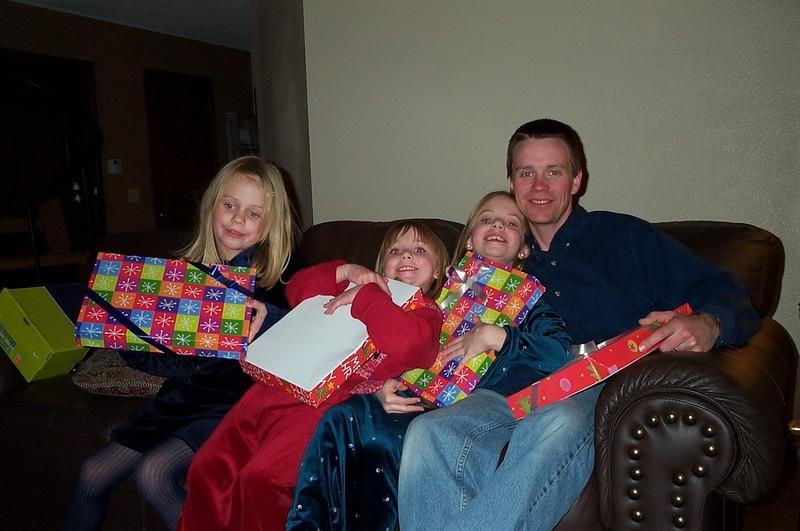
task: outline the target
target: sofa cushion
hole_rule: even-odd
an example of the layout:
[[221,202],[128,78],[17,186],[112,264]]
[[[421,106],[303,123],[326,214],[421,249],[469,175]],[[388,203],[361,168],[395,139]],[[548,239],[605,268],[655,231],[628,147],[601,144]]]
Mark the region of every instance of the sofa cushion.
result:
[[82,389],[93,393],[112,396],[131,396],[154,397],[160,389],[164,379],[129,367],[116,351],[108,349],[100,349],[91,354],[88,358],[79,365],[73,374],[73,382]]

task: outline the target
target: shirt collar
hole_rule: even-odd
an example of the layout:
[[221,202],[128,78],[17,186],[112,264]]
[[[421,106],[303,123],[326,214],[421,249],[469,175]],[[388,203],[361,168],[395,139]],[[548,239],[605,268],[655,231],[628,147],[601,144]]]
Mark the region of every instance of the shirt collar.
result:
[[[574,203],[572,210],[569,216],[565,222],[558,230],[554,236],[549,249],[551,249],[564,243],[568,243],[575,239],[579,232],[583,221],[586,215],[586,209]],[[533,252],[542,252],[533,235],[531,233],[526,239]]]

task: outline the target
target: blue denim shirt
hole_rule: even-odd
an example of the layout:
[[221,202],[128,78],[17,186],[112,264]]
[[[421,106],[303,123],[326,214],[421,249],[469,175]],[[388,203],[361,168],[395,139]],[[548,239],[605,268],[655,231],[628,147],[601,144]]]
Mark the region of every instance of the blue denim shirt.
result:
[[588,212],[576,205],[567,221],[555,234],[548,251],[541,250],[533,238],[529,239],[531,254],[524,267],[525,271],[536,276],[547,288],[543,297],[563,319],[574,342],[602,341],[638,326],[638,320],[654,310],[671,310],[686,302],[690,303],[694,311],[712,314],[719,319],[721,332],[717,344],[739,345],[748,341],[760,326],[760,319],[750,302],[745,288],[729,274],[702,260],[682,245],[646,221],[627,215],[602,211]]

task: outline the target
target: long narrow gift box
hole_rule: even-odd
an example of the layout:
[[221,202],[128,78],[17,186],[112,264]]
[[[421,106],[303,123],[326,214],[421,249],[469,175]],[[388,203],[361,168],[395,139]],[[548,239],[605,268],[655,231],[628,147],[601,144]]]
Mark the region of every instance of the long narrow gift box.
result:
[[80,310],[75,331],[77,343],[82,346],[157,352],[172,352],[183,355],[239,359],[247,346],[251,310],[244,305],[247,297],[252,295],[255,284],[255,269],[223,265],[206,266],[177,259],[168,259],[100,252],[88,282],[88,289]]
[[[326,399],[369,360],[379,353],[368,337],[365,325],[351,316],[348,308],[341,308],[330,315],[324,314],[324,305],[331,297],[317,296],[303,301],[250,345],[245,358],[240,361],[244,371],[256,380],[284,390],[299,400],[316,407]],[[393,301],[408,312],[424,304],[424,298],[418,288],[393,280],[388,280]]]
[[[518,326],[546,289],[536,278],[516,269],[468,251],[450,273],[437,302],[445,314],[439,344],[443,346],[451,340],[464,334],[473,328],[477,322],[502,326]],[[441,356],[432,367],[425,369],[418,368],[403,374],[401,378],[411,390],[426,402],[437,407],[444,407],[462,399],[472,392],[495,358],[495,352],[489,351],[472,358],[456,372],[460,358],[454,359],[445,364]]]
[[[658,325],[639,327],[598,345],[598,349],[569,363],[554,373],[524,389],[508,397],[507,401],[515,418],[519,420],[535,409],[545,406],[571,396],[596,384],[630,365],[658,348],[659,343],[644,351],[639,350],[640,343],[652,334]],[[684,314],[690,314],[692,310],[687,303],[674,311]]]

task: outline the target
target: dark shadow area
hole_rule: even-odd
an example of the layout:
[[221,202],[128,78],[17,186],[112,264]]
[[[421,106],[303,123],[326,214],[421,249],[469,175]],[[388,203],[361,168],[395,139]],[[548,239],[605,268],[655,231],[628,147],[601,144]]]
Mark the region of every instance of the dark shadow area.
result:
[[0,200],[0,272],[24,283],[42,283],[42,269],[84,265],[87,251],[105,230],[100,150],[103,136],[96,120],[94,69],[92,63],[11,50],[0,49],[0,151],[0,180],[5,184]]

